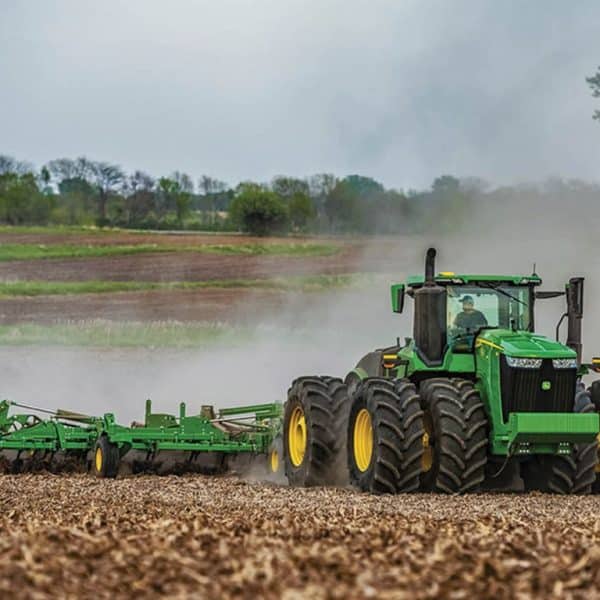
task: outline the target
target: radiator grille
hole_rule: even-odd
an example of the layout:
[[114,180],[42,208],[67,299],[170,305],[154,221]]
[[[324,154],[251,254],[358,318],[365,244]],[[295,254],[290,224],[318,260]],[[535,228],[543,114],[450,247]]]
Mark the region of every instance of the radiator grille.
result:
[[[540,369],[527,369],[510,367],[507,363],[505,356],[501,356],[501,390],[504,422],[508,421],[509,412],[572,412],[576,387],[576,369],[554,369],[551,359],[543,359]],[[543,390],[541,384],[545,381],[550,382],[550,390]]]

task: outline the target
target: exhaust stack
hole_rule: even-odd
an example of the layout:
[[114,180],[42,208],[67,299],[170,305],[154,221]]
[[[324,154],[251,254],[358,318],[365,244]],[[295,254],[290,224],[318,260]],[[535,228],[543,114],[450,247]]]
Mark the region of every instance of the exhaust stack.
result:
[[425,272],[425,285],[430,286],[435,285],[435,264],[436,252],[435,248],[429,248],[426,255]]

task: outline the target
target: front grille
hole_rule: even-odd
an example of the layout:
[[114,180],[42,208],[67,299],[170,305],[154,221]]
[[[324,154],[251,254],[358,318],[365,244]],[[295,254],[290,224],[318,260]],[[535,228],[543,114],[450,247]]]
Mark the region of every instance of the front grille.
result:
[[[505,356],[501,356],[500,362],[501,370],[501,392],[504,422],[507,422],[509,413],[514,412],[572,412],[576,387],[576,369],[554,369],[551,359],[544,359],[540,368],[536,369],[514,368],[508,365]],[[541,384],[545,381],[550,382],[550,390],[543,390]]]

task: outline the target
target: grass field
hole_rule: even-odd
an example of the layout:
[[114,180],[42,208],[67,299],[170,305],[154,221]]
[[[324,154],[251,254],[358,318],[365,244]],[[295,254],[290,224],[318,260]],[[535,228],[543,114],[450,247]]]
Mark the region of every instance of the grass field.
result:
[[[156,331],[146,334],[139,326],[117,335],[118,322],[229,322],[239,326],[241,313],[251,326],[259,315],[268,319],[269,312],[283,309],[289,293],[306,294],[358,288],[372,284],[371,266],[363,263],[361,242],[323,238],[280,237],[256,238],[228,233],[206,234],[201,232],[178,235],[171,232],[143,232],[78,228],[0,227],[0,324],[5,328],[0,335],[0,345],[46,343],[127,345],[162,344]],[[80,332],[73,323],[93,323],[99,320],[116,321],[110,337],[85,325]],[[192,345],[208,336],[182,334],[183,345]],[[377,271],[382,269],[382,257],[376,255],[373,262]],[[169,346],[173,343],[171,335],[166,332],[164,345]]]
[[188,252],[224,255],[255,255],[304,257],[321,256],[330,256],[335,254],[340,250],[337,246],[330,244],[302,243],[276,244],[251,243],[247,244],[207,244],[191,246],[173,246],[154,244],[124,245],[92,245],[58,244],[47,245],[43,244],[14,244],[6,243],[0,245],[0,261],[49,259],[56,258],[85,258],[172,252]]
[[359,287],[373,282],[376,277],[372,275],[355,273],[346,275],[323,275],[288,277],[277,277],[269,279],[238,279],[199,281],[150,282],[86,281],[79,282],[27,281],[0,282],[0,298],[19,296],[30,297],[48,295],[105,294],[157,290],[192,290],[212,288],[228,289],[233,288],[300,291],[304,292],[319,291],[338,288]]
[[68,346],[114,348],[131,348],[135,347],[148,348],[197,348],[220,343],[243,343],[251,338],[250,330],[218,323],[134,322],[124,322],[90,321],[88,322],[70,322],[51,325],[43,325],[35,323],[24,323],[16,325],[0,325],[0,346],[28,346],[32,345],[53,346]]

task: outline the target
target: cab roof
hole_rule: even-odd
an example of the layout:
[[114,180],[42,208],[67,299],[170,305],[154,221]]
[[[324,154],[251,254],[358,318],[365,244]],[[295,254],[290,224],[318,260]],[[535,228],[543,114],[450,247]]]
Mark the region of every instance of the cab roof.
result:
[[[435,282],[441,285],[474,285],[480,282],[493,282],[504,283],[512,285],[539,285],[543,282],[537,274],[527,275],[493,275],[459,274],[452,272],[440,272],[435,277]],[[406,283],[407,287],[421,287],[425,280],[424,275],[414,275],[408,277]]]

